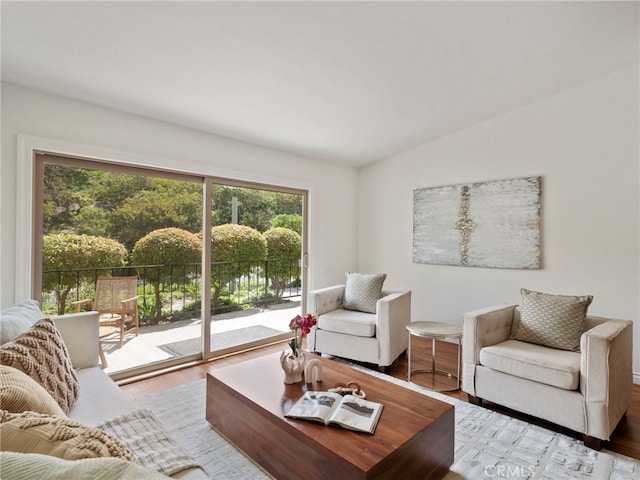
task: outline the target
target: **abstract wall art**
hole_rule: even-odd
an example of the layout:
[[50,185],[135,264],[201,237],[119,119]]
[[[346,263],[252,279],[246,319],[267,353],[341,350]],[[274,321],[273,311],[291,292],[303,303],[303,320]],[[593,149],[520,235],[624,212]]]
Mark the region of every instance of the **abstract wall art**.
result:
[[413,263],[520,269],[541,269],[541,176],[531,177],[418,189],[414,190]]

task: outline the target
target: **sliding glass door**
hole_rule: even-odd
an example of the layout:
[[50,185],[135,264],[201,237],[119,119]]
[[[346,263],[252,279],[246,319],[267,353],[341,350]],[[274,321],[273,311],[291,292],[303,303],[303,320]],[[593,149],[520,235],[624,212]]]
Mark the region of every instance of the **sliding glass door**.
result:
[[[43,312],[51,314],[61,314],[94,309],[101,311],[100,345],[106,360],[105,370],[110,374],[154,368],[158,365],[202,357],[198,351],[181,354],[163,347],[181,335],[201,336],[202,230],[203,178],[114,165],[106,163],[41,154],[36,157],[36,219],[35,231],[36,267],[39,271],[35,278]],[[93,300],[116,295],[113,291],[102,292],[97,287],[101,277],[136,278],[135,288],[124,296],[134,299],[136,313],[119,311],[117,303],[109,298],[108,306]],[[124,337],[121,342],[120,328],[124,329]],[[121,326],[119,318],[124,316],[125,323]]]
[[35,162],[36,182],[34,205],[35,292],[40,292],[43,311],[50,314],[69,313],[98,306],[91,304],[100,277],[135,277],[138,332],[129,314],[123,341],[115,328],[101,328],[100,344],[107,362],[106,370],[116,379],[179,363],[230,353],[287,338],[289,320],[300,312],[305,274],[303,258],[306,192],[241,182],[179,174],[39,153]]

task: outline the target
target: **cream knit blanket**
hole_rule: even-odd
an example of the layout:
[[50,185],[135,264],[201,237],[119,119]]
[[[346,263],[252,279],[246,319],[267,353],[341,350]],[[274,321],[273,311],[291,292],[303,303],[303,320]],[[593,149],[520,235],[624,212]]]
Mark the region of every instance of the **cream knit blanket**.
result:
[[172,439],[162,424],[158,421],[150,410],[140,409],[104,422],[97,427],[102,430],[115,436],[134,453],[137,462],[147,468],[169,476],[186,469],[200,466],[183,448]]
[[169,480],[167,477],[157,472],[151,471],[135,463],[118,458],[104,457],[69,460],[59,458],[48,455],[11,452],[0,452],[0,462],[3,480],[45,479],[50,480],[86,479],[97,480]]

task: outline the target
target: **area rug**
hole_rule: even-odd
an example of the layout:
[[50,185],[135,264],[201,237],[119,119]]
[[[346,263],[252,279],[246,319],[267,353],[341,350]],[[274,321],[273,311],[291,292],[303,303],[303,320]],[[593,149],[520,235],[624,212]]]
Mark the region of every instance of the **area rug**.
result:
[[[213,352],[214,351],[255,341],[282,334],[282,331],[261,325],[255,325],[247,327],[211,334],[210,347]],[[161,349],[171,354],[179,357],[193,354],[201,351],[201,341],[200,337],[193,338],[157,346]]]
[[147,408],[153,412],[157,419],[161,421],[170,433],[173,439],[183,447],[204,469],[210,478],[221,480],[261,480],[270,478],[267,474],[214,430],[205,419],[205,404],[206,380],[203,379],[151,395],[136,400],[138,408]]
[[[640,461],[605,450],[598,452],[587,448],[578,440],[423,388],[411,383],[352,364],[352,367],[423,394],[455,405],[455,460],[444,480],[520,479],[567,480],[591,479],[596,480],[640,480]],[[197,381],[138,399],[138,407],[151,409],[180,444],[200,463],[211,478],[230,480],[256,480],[270,478],[267,474],[215,431],[205,419],[205,380]]]

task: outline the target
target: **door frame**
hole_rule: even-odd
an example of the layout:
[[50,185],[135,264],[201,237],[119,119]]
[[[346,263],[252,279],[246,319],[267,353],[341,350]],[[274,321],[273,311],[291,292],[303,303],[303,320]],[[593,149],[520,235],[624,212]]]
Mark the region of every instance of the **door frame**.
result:
[[[41,284],[41,279],[36,282],[36,267],[35,253],[42,242],[34,237],[37,231],[36,222],[41,216],[36,215],[34,196],[36,189],[36,154],[46,154],[81,159],[143,169],[188,176],[205,177],[203,189],[206,194],[207,177],[209,181],[218,180],[228,184],[237,183],[241,186],[255,185],[265,189],[274,188],[278,191],[301,194],[303,198],[302,258],[301,273],[301,311],[306,312],[309,279],[311,234],[313,222],[313,184],[293,179],[274,178],[252,173],[223,169],[212,165],[198,164],[162,157],[141,154],[23,134],[18,134],[17,138],[16,197],[16,218],[23,220],[16,222],[16,252],[14,303],[40,296],[35,287]],[[204,361],[214,358],[216,352],[209,352],[209,321],[204,321],[204,312],[209,309],[203,309],[203,342],[201,354]],[[190,357],[181,357],[175,364],[187,362]],[[206,221],[206,211],[209,210],[209,226],[211,213],[210,206],[202,211]],[[203,282],[203,288],[210,282]],[[206,318],[210,320],[210,312]]]

